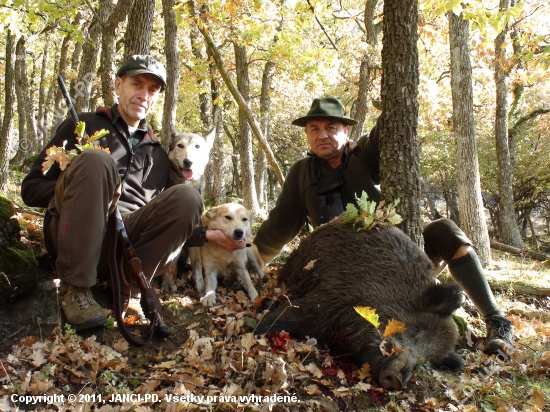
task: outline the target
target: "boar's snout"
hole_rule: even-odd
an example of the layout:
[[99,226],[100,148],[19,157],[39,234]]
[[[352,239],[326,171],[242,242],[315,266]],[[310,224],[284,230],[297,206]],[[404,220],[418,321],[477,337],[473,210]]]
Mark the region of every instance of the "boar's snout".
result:
[[403,386],[403,383],[401,379],[401,374],[395,372],[390,370],[384,370],[380,375],[378,380],[380,385],[387,390],[401,390]]

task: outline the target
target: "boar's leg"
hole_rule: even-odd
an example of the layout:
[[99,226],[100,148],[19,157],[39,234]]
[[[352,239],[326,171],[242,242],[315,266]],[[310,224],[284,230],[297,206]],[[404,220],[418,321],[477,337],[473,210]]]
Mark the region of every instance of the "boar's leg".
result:
[[457,372],[463,368],[463,361],[457,353],[451,352],[447,357],[432,366],[436,367],[434,368],[448,370],[452,372]]
[[437,314],[443,317],[449,316],[462,305],[463,299],[463,293],[459,287],[452,285],[438,284],[434,283],[425,291],[421,300],[424,311]]
[[304,331],[308,330],[306,321],[304,315],[299,308],[291,306],[287,303],[279,305],[261,319],[254,332],[259,335],[272,333],[283,330],[291,335],[292,337],[300,339],[305,337]]

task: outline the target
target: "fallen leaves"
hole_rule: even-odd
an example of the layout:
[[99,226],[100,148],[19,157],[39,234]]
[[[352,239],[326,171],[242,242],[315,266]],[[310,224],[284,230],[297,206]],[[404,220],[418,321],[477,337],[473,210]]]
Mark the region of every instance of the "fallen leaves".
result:
[[[260,337],[245,329],[244,317],[250,315],[251,303],[229,288],[220,291],[220,306],[207,311],[186,301],[190,313],[196,315],[178,329],[183,342],[174,352],[150,347],[147,353],[136,359],[135,350],[119,337],[106,344],[100,344],[93,338],[84,339],[73,335],[58,336],[44,340],[33,337],[22,340],[0,363],[0,410],[8,410],[2,396],[17,391],[29,394],[80,393],[103,394],[106,404],[87,404],[86,408],[98,411],[208,410],[267,411],[271,406],[266,403],[226,402],[214,405],[199,401],[170,403],[171,396],[226,396],[257,395],[266,398],[275,394],[297,395],[301,402],[297,406],[285,404],[287,410],[335,410],[337,404],[349,404],[357,397],[369,402],[375,410],[470,411],[486,409],[505,411],[522,410],[536,412],[546,410],[547,392],[534,387],[517,388],[510,377],[518,373],[525,377],[546,377],[550,367],[550,352],[541,352],[536,356],[520,350],[511,353],[510,362],[504,363],[494,357],[487,357],[479,352],[460,352],[465,364],[464,374],[456,375],[437,371],[426,365],[421,365],[406,391],[393,392],[390,396],[374,382],[368,362],[360,367],[332,356],[313,339],[299,340],[284,332]],[[520,337],[529,341],[529,345],[542,344],[547,346],[550,326],[542,322],[528,322],[522,318],[512,319]],[[387,355],[404,351],[392,344],[391,337],[405,330],[405,324],[392,318],[380,334]],[[110,393],[157,394],[161,400],[155,404],[140,402],[117,404]],[[364,309],[367,317],[378,320],[374,309],[357,307],[358,313]],[[511,389],[524,394],[521,402],[508,398]]]

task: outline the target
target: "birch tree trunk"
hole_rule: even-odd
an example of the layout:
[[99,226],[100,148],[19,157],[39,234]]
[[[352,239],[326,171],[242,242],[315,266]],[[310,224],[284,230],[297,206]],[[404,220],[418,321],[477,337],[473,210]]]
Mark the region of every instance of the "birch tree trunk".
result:
[[469,22],[450,10],[449,15],[449,33],[451,69],[451,84],[453,104],[453,128],[457,151],[457,180],[461,228],[476,247],[477,254],[483,266],[487,266],[490,260],[490,243],[485,219],[481,189],[479,167],[477,152],[474,114],[473,107],[472,71],[470,58],[469,35]]
[[416,244],[423,245],[422,230],[421,202],[422,196],[419,174],[418,109],[418,51],[417,47],[418,35],[417,25],[418,11],[418,0],[385,0],[384,5],[382,63],[383,70],[382,85],[381,144],[381,188],[383,197],[388,203],[400,199],[398,210],[403,218],[402,229]]
[[[505,47],[504,47],[508,30],[508,25],[500,32],[495,39],[495,73],[496,95],[495,136],[498,170],[498,185],[500,198],[499,203],[499,207],[501,234],[503,242],[515,247],[523,248],[524,245],[517,222],[517,216],[514,208],[513,189],[513,171],[512,160],[513,156],[509,145],[508,134],[508,114],[509,110],[508,89],[508,73],[506,67]],[[510,0],[500,0],[499,7],[502,12],[506,11],[510,6]]]
[[0,133],[0,191],[7,191],[8,184],[9,150],[9,138],[14,112],[14,106],[15,94],[14,90],[15,74],[15,61],[16,57],[15,36],[11,30],[7,30],[6,37],[6,45],[4,81],[4,113]]

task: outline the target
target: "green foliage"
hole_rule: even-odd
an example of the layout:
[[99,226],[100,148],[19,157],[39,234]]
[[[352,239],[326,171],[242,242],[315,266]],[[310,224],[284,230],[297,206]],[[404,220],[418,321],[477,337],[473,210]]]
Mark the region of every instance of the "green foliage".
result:
[[344,223],[353,223],[355,225],[360,224],[359,230],[371,229],[377,226],[392,225],[399,225],[402,221],[402,217],[396,213],[396,208],[399,203],[399,199],[385,207],[385,201],[381,201],[377,208],[376,201],[369,201],[366,192],[363,190],[361,198],[356,198],[359,209],[353,204],[347,204]]
[[105,328],[110,330],[115,328],[115,318],[111,316],[109,316],[106,322]]

